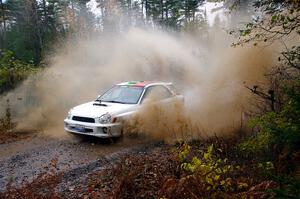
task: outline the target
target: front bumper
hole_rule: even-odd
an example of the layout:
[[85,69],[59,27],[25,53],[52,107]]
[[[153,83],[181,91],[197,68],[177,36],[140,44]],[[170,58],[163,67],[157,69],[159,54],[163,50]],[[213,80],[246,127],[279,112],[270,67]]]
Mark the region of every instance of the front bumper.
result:
[[69,119],[65,119],[64,122],[64,130],[70,133],[82,135],[93,136],[101,138],[103,138],[118,137],[122,135],[122,127],[120,123],[105,124],[93,123],[89,123],[71,120]]

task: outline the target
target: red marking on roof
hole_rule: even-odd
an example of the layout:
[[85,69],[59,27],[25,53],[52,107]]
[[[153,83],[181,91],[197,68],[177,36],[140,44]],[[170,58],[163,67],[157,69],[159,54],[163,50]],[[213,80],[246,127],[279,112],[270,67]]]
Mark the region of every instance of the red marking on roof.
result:
[[133,86],[143,87],[154,82],[150,81],[140,81],[142,82],[138,82]]
[[129,86],[140,87],[144,87],[152,83],[154,83],[154,81],[133,81],[129,82],[126,82],[118,84],[118,85]]

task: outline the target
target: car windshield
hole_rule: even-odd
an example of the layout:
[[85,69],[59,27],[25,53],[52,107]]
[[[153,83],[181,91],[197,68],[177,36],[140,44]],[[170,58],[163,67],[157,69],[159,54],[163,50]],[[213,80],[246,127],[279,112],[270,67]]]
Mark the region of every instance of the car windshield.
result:
[[115,86],[109,90],[97,99],[96,101],[107,102],[117,103],[128,104],[137,104],[142,93],[144,89],[143,87],[125,86]]

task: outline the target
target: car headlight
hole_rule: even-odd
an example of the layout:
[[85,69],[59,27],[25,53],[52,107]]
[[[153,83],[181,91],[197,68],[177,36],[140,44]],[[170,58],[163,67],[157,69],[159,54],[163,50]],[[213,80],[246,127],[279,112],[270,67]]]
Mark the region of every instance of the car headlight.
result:
[[99,120],[98,119],[99,123],[104,124],[111,123],[112,119],[112,116],[109,114],[107,113],[105,114],[98,118],[100,119]]
[[71,110],[68,112],[67,119],[71,119],[72,114],[71,116]]

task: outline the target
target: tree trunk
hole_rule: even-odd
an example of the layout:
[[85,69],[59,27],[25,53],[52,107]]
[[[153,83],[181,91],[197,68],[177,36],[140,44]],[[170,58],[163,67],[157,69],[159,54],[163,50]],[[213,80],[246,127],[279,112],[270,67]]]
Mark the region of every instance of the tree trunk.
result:
[[34,32],[31,34],[33,34],[34,44],[35,55],[34,59],[34,63],[36,66],[40,63],[42,54],[42,46],[43,46],[41,29],[39,21],[39,18],[37,4],[38,4],[36,0],[29,0],[29,4],[32,16],[31,17],[29,16],[31,18],[31,22],[33,26]]
[[4,7],[3,0],[0,0],[1,9],[2,13],[2,20],[3,28],[2,32],[3,31],[1,35],[1,46],[0,46],[2,50],[5,46],[5,42],[6,26],[5,11]]
[[146,25],[148,23],[149,17],[149,12],[148,14],[149,10],[149,5],[147,0],[145,0],[145,7],[146,21]]
[[163,0],[160,0],[160,4],[161,18],[161,22],[163,22],[164,16],[164,11]]
[[189,19],[189,11],[188,0],[185,0],[185,19],[186,25],[188,23]]
[[144,17],[144,1],[142,1],[141,4],[141,19],[144,24],[145,24]]
[[44,27],[44,32],[48,31],[46,30],[48,25],[49,25],[48,22],[48,15],[47,11],[46,0],[42,0],[43,12],[44,18],[44,22],[43,29]]
[[77,32],[77,24],[75,22],[75,11],[74,4],[73,0],[71,0],[71,24],[70,28],[71,26],[71,31],[72,33]]
[[166,0],[165,5],[165,18],[168,23],[168,11],[169,11],[168,7],[168,3]]

